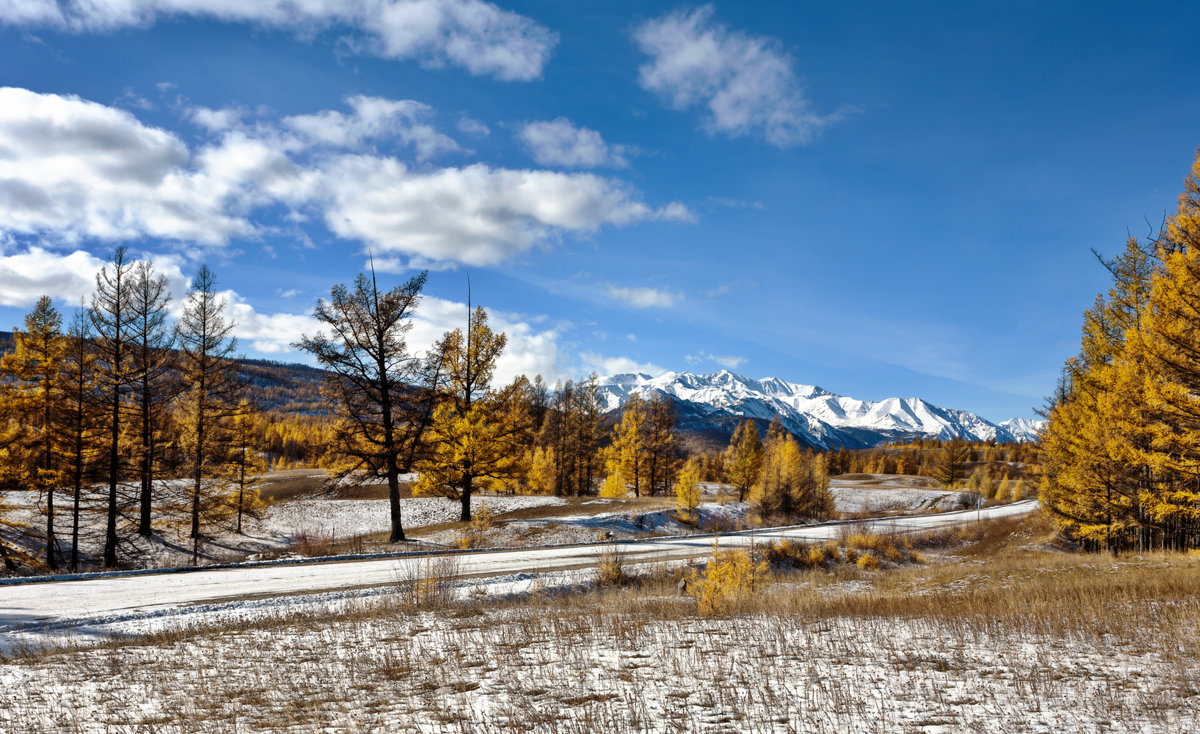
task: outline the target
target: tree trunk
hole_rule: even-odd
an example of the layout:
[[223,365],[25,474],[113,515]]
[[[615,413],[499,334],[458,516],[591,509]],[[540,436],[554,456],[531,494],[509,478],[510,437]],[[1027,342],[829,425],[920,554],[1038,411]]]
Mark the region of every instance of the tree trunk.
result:
[[390,543],[402,542],[406,540],[402,524],[402,520],[398,481],[398,469],[394,455],[389,455],[388,460],[389,503],[391,516],[391,531],[389,539]]
[[[111,420],[109,455],[109,488],[106,527],[106,534],[103,564],[105,568],[114,568],[118,562],[116,553],[117,543],[116,521],[117,515],[117,486],[119,467],[119,429],[120,403],[120,392],[118,387],[114,386]],[[115,369],[119,371],[119,360]]]
[[151,521],[151,508],[153,453],[150,407],[148,400],[149,382],[148,378],[143,377],[141,416],[142,423],[141,430],[142,447],[141,476],[141,489],[139,501],[139,521],[138,534],[148,538],[152,534]]
[[471,499],[473,484],[473,477],[469,474],[465,474],[463,481],[461,504],[461,521],[468,522],[471,520]]

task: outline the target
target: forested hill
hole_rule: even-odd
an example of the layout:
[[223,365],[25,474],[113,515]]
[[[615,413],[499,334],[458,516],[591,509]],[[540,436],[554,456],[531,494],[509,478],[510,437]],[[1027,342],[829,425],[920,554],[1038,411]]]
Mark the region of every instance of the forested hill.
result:
[[[248,386],[245,397],[262,410],[302,414],[325,414],[330,412],[319,391],[324,372],[311,366],[256,359],[242,359],[237,361],[239,373]],[[12,351],[14,344],[12,332],[0,332],[0,354]]]

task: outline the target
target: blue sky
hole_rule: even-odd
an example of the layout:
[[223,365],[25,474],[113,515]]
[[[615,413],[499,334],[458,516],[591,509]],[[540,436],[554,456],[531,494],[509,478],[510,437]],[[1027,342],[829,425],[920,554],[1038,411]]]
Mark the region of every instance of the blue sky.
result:
[[427,297],[411,340],[417,348],[463,322],[468,272],[474,297],[511,336],[501,377],[524,371],[553,379],[625,371],[730,369],[754,377],[773,375],[865,399],[913,395],[997,420],[1031,414],[1078,343],[1080,313],[1107,284],[1088,248],[1110,252],[1171,210],[1200,139],[1199,12],[1192,3],[714,3],[380,0],[233,3],[226,0],[131,0],[91,3],[0,0],[0,285],[0,328],[14,326],[41,292],[76,303],[99,262],[121,243],[156,262],[181,295],[189,275],[207,261],[228,293],[246,354],[294,361],[288,344],[315,327],[307,316],[315,299],[361,270],[370,250],[389,283],[431,267]]

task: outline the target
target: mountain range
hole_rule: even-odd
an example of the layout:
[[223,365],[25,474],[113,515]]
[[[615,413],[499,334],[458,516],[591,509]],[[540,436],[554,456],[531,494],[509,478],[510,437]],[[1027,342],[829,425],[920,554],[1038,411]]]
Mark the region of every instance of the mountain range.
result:
[[1044,422],[1020,418],[994,423],[967,411],[941,408],[919,398],[890,398],[879,401],[866,401],[839,395],[816,386],[793,383],[773,377],[756,380],[726,370],[700,375],[689,372],[671,372],[655,377],[645,374],[619,374],[599,380],[600,399],[608,412],[620,411],[633,393],[645,399],[664,394],[674,403],[681,429],[716,437],[731,436],[738,422],[749,417],[760,424],[760,432],[775,415],[801,441],[817,449],[867,448],[891,442],[923,438],[951,439],[957,437],[975,441],[1020,442],[1034,441]]

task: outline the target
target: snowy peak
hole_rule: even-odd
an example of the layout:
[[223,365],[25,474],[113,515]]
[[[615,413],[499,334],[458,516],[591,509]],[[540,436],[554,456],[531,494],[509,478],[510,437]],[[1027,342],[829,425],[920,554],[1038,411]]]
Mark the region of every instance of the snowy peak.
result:
[[729,424],[729,419],[752,418],[766,421],[778,416],[793,433],[819,448],[866,447],[904,438],[933,437],[945,439],[960,437],[971,440],[1034,441],[1043,422],[1017,418],[996,425],[968,411],[944,409],[919,398],[890,398],[879,401],[864,401],[832,393],[816,386],[793,383],[772,376],[756,380],[725,370],[700,376],[690,372],[668,372],[656,377],[644,374],[624,374],[602,379],[598,387],[606,410],[617,410],[635,393],[644,399],[664,395],[684,404],[690,416],[703,416]]
[[1044,420],[1034,420],[1022,418],[1013,418],[999,423],[998,426],[1006,431],[1014,437],[1014,440],[1021,442],[1032,442],[1038,439],[1047,422]]

